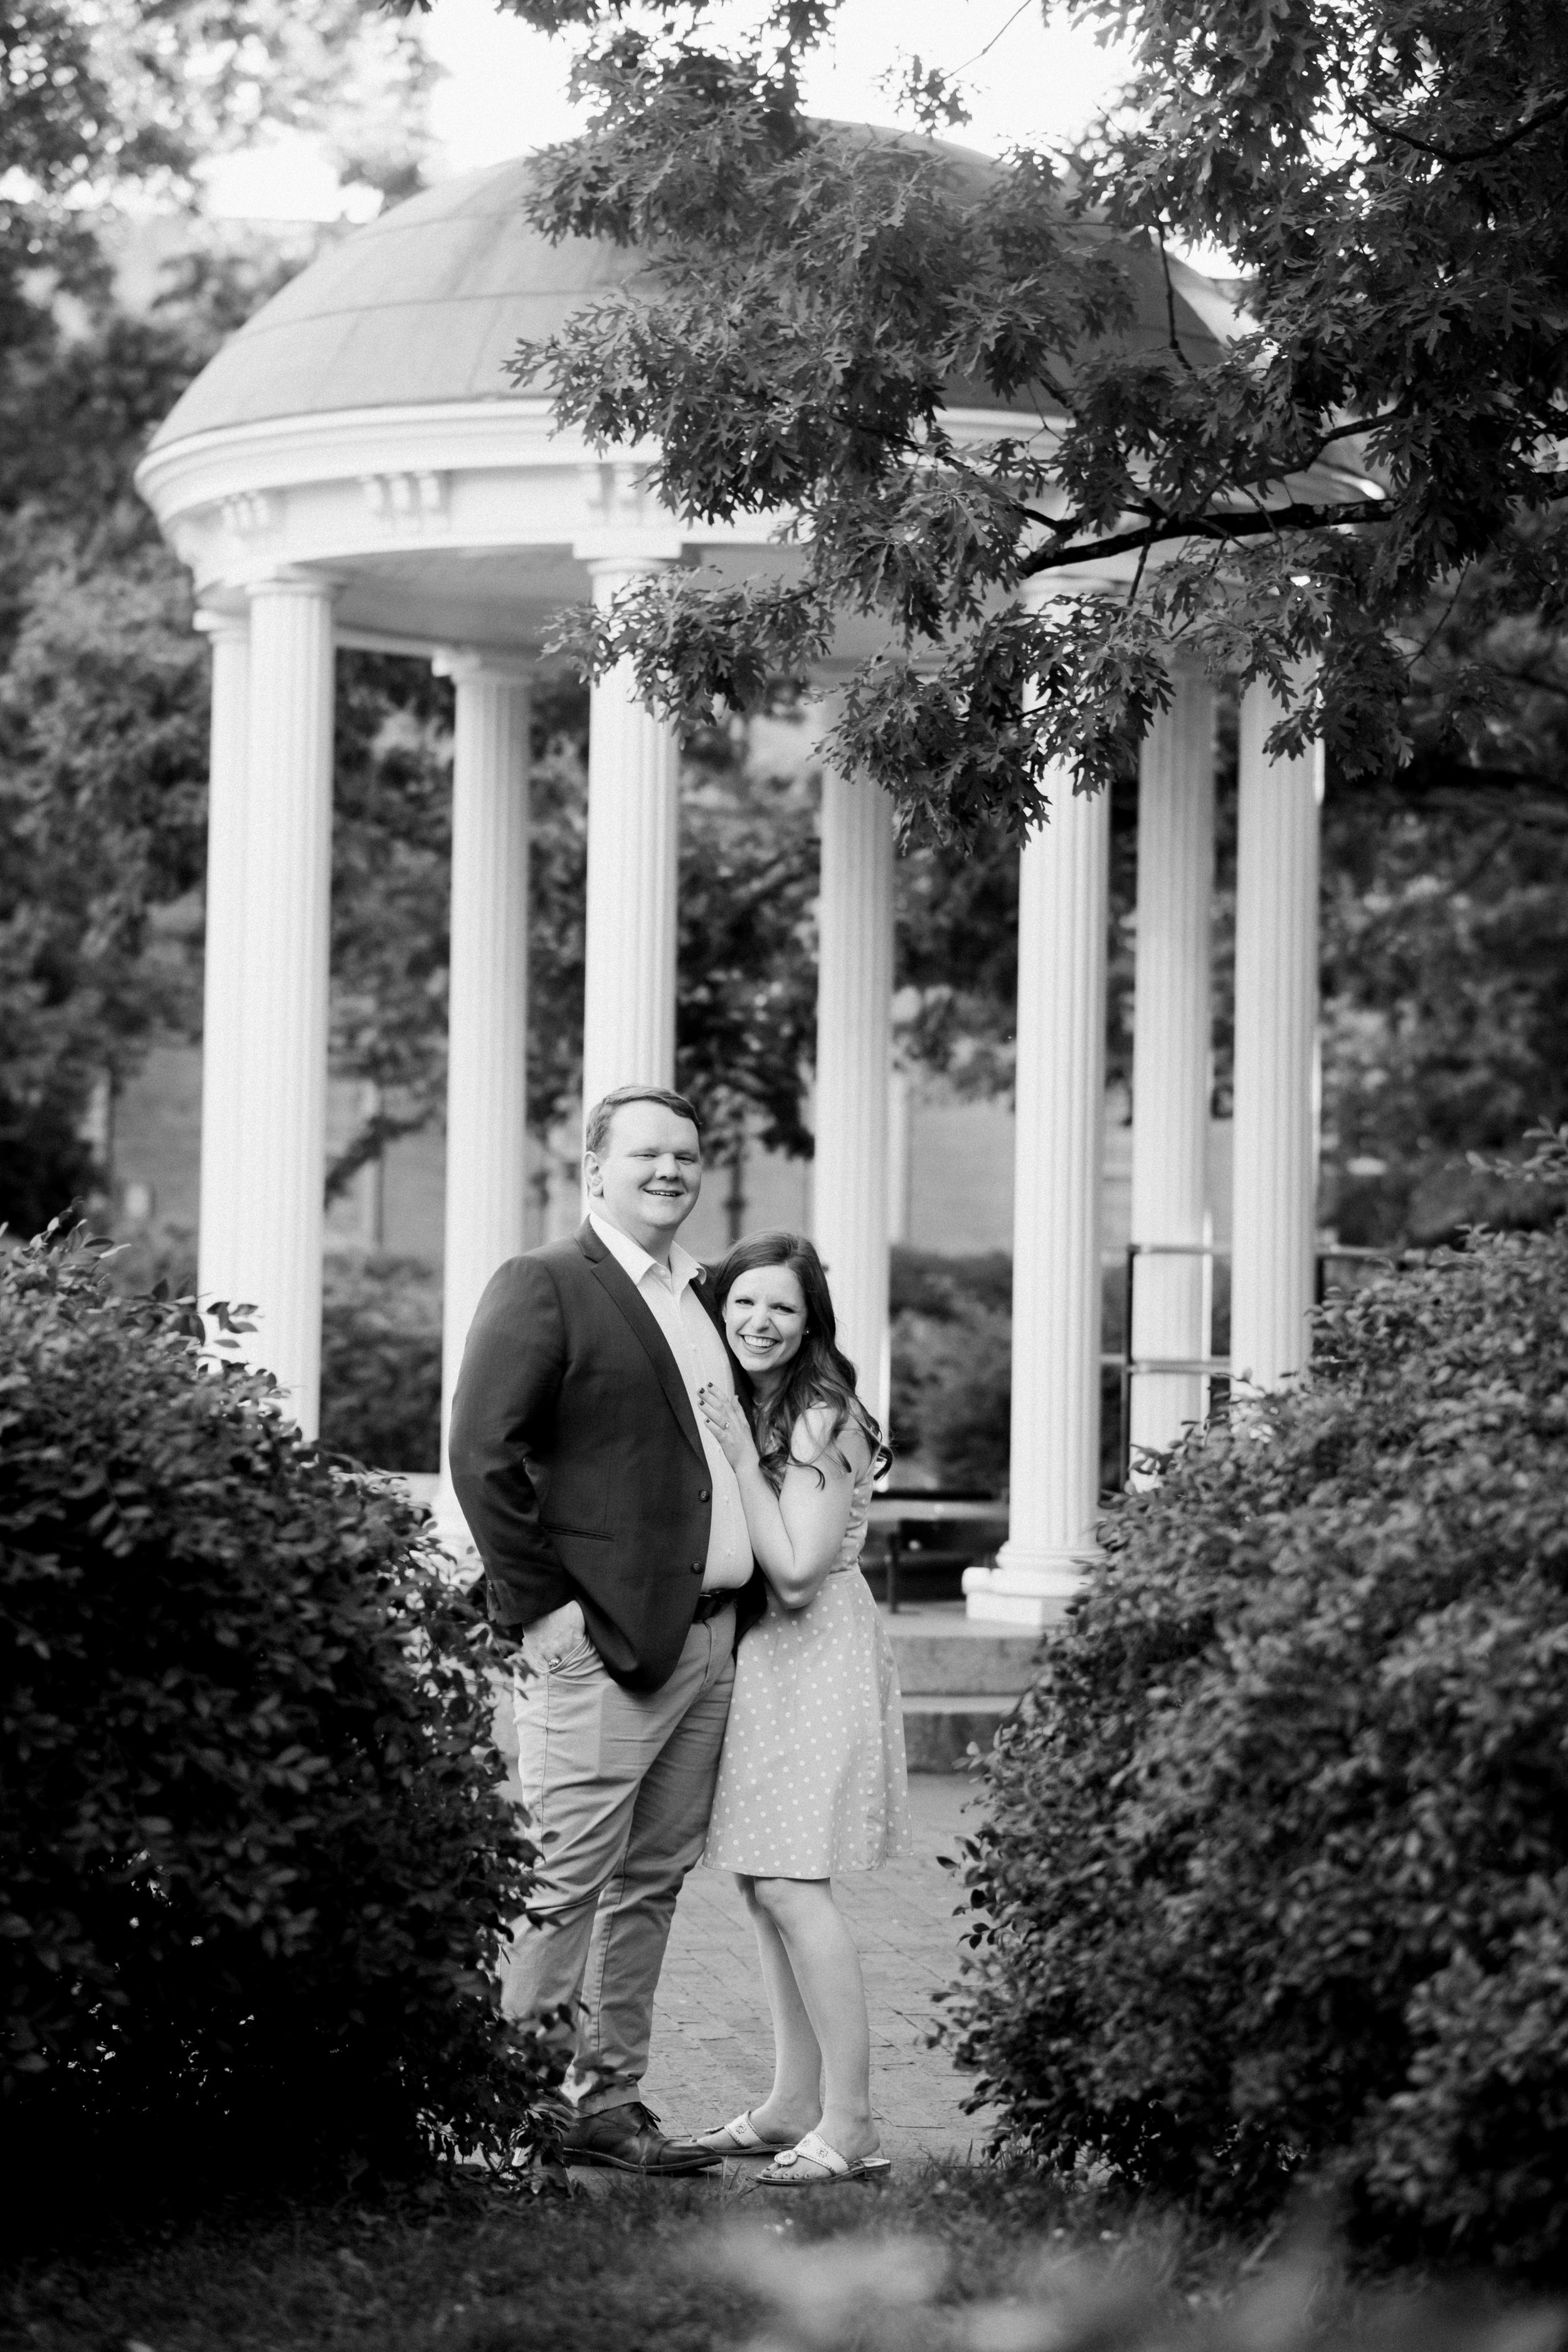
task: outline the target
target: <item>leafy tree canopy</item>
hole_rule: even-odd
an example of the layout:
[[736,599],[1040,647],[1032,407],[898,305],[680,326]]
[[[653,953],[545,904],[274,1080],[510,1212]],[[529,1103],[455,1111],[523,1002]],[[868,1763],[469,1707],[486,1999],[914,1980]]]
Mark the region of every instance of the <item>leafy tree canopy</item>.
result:
[[323,135],[344,179],[395,194],[416,184],[432,65],[406,29],[368,15],[351,0],[326,0],[305,13],[272,0],[10,0],[0,27],[0,145],[7,168],[0,191],[0,280],[6,302],[37,304],[40,289],[28,278],[41,269],[77,292],[103,293],[109,274],[101,239],[104,212],[132,194],[194,204],[198,165],[268,131],[296,127]]
[[1462,668],[1486,677],[1494,692],[1484,731],[1464,759],[1452,756],[1437,696],[1415,698],[1407,708],[1415,756],[1399,777],[1371,791],[1330,792],[1325,812],[1323,927],[1323,1213],[1347,1242],[1436,1241],[1478,1218],[1492,1225],[1518,1222],[1520,1197],[1467,1167],[1464,1154],[1509,1148],[1535,1117],[1560,1125],[1568,1115],[1568,644],[1529,623],[1491,618],[1484,566],[1434,634],[1428,666],[1440,676]]
[[[852,680],[832,752],[892,791],[910,835],[965,839],[1039,818],[1054,761],[1092,790],[1126,772],[1179,651],[1241,680],[1268,679],[1284,705],[1276,749],[1321,734],[1346,776],[1386,773],[1410,755],[1403,698],[1415,677],[1459,730],[1483,728],[1491,688],[1483,667],[1430,667],[1426,614],[1483,564],[1498,614],[1561,625],[1568,571],[1562,439],[1568,424],[1568,16],[1551,0],[1066,0],[1066,14],[1130,36],[1137,63],[1126,97],[1072,162],[1037,151],[997,168],[918,133],[889,139],[805,119],[798,97],[803,58],[832,27],[835,0],[773,0],[761,19],[716,5],[665,5],[631,24],[617,0],[510,0],[525,20],[578,40],[577,79],[597,103],[590,132],[542,158],[531,209],[550,235],[593,234],[646,249],[650,268],[516,361],[596,443],[659,442],[658,488],[678,513],[706,520],[784,509],[801,518],[799,568],[773,583],[666,574],[576,628],[594,665],[631,654],[648,696],[686,719],[753,706],[821,655],[847,614],[871,616],[887,634]],[[1235,332],[1217,343],[1178,332],[1173,247],[1222,246],[1245,281]],[[943,405],[955,383],[1017,412],[984,448],[963,442]],[[961,94],[916,63],[910,84],[927,126],[962,117]],[[1165,331],[1150,331],[1149,287],[1170,289]]]
[[[123,1085],[153,1036],[199,1034],[207,736],[207,652],[192,628],[189,582],[132,488],[132,470],[148,436],[217,346],[310,256],[309,245],[247,236],[202,219],[195,169],[203,157],[284,126],[322,136],[344,175],[395,196],[417,176],[429,68],[406,31],[339,0],[303,17],[274,0],[174,0],[135,9],[113,0],[25,0],[0,29],[0,1221],[31,1233],[102,1179],[82,1126],[94,1089]],[[338,663],[331,1055],[338,1072],[376,1082],[381,1099],[328,1173],[336,1190],[393,1138],[439,1119],[445,1097],[452,689],[421,664],[354,653]],[[754,1106],[771,1139],[800,1150],[811,981],[802,931],[814,874],[808,820],[797,808],[772,830],[721,787],[714,756],[686,825],[682,944],[682,1070],[721,1131]],[[577,1088],[581,1043],[585,695],[568,680],[543,682],[535,698],[530,1119],[547,1131]],[[128,309],[113,280],[128,207],[189,208],[190,247],[147,310]]]
[[[85,1100],[97,1082],[118,1083],[154,1030],[193,1023],[195,920],[160,937],[160,913],[193,894],[201,872],[206,756],[206,656],[192,632],[185,577],[131,488],[142,443],[213,350],[289,273],[287,256],[202,220],[198,165],[281,127],[323,138],[343,179],[395,194],[416,184],[431,68],[407,30],[335,0],[304,14],[271,0],[16,0],[0,26],[0,1218],[32,1232],[93,1181],[92,1153],[80,1134]],[[116,264],[128,231],[149,211],[187,214],[191,249],[150,310],[130,310],[116,294]]]

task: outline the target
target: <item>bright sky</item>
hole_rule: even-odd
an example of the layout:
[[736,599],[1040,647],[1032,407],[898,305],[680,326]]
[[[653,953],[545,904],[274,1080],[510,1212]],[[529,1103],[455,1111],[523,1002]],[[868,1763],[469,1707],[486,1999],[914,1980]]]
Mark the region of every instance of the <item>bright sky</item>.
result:
[[[995,154],[1024,141],[1070,137],[1086,124],[1116,84],[1119,58],[1079,28],[1045,26],[1037,0],[843,0],[835,47],[822,53],[806,87],[810,110],[849,120],[891,121],[895,109],[879,84],[900,51],[950,69],[965,66],[973,120],[953,137]],[[579,123],[566,99],[567,49],[497,12],[492,0],[436,0],[431,13],[416,23],[447,75],[434,98],[434,121],[440,147],[435,169],[443,175],[479,167],[568,136]],[[305,142],[291,140],[221,162],[208,176],[214,208],[224,215],[336,218],[346,207],[325,160]]]

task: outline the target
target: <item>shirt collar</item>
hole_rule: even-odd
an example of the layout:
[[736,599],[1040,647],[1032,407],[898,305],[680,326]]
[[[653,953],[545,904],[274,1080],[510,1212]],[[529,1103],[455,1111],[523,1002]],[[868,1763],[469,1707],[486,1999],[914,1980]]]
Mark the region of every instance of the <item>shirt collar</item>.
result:
[[[633,1283],[639,1286],[651,1268],[663,1277],[657,1260],[631,1237],[592,1211],[587,1221]],[[672,1244],[669,1261],[670,1286],[678,1297],[691,1282],[701,1279],[703,1268],[679,1243]]]

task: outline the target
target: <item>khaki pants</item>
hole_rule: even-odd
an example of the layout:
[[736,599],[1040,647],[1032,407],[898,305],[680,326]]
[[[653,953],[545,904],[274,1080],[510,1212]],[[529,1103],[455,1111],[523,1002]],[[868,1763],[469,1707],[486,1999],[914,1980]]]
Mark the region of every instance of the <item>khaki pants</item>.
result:
[[679,1890],[704,1844],[733,1681],[734,1612],[731,1606],[691,1628],[674,1674],[656,1693],[632,1693],[610,1677],[585,1633],[581,1608],[573,1601],[528,1628],[513,1696],[521,1793],[541,1855],[527,1912],[516,1924],[502,1973],[502,2011],[514,2020],[582,2001],[577,2049],[565,2093],[583,2114],[635,2100],[647,2065],[654,2000]]

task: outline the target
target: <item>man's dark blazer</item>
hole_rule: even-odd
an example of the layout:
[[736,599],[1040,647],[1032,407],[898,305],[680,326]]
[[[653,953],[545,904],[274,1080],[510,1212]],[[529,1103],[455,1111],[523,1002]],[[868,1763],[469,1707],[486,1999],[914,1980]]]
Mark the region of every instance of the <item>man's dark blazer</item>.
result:
[[[662,1685],[677,1664],[701,1591],[711,1520],[710,1472],[683,1379],[654,1314],[589,1223],[575,1234],[505,1263],[487,1285],[468,1336],[452,1409],[448,1454],[453,1486],[486,1567],[491,1620],[503,1628],[521,1626],[574,1599],[583,1606],[588,1633],[610,1675],[636,1691]],[[740,1595],[737,1633],[762,1614],[766,1591],[758,1570]],[[704,1281],[693,1286],[717,1328],[722,1328]]]

